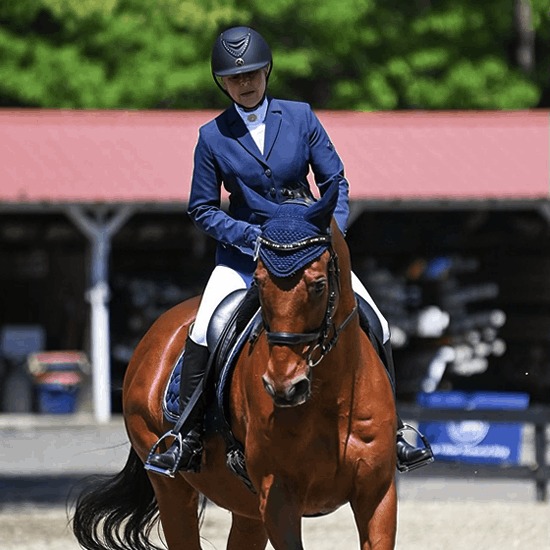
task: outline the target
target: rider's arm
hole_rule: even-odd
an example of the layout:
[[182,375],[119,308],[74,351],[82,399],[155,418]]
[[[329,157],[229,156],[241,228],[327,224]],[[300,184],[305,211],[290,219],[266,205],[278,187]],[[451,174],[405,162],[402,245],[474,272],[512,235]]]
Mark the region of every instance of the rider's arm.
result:
[[194,166],[188,212],[195,225],[222,244],[234,246],[244,253],[252,256],[256,239],[260,232],[259,227],[244,221],[234,219],[221,209],[221,187],[222,179],[214,157],[207,142],[200,136],[194,153]]
[[309,114],[309,143],[310,157],[309,161],[315,178],[316,183],[322,196],[329,185],[339,185],[339,193],[338,202],[334,214],[338,226],[343,233],[346,231],[349,214],[349,185],[347,180],[344,175],[344,166],[327,133],[315,114],[310,109]]

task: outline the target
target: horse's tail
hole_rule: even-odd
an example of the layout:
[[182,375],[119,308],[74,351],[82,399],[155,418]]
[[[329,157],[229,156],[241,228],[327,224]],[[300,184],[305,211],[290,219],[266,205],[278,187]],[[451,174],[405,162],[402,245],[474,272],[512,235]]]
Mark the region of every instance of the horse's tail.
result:
[[127,462],[121,472],[113,476],[94,476],[93,481],[77,498],[72,523],[73,532],[80,545],[87,550],[147,550],[162,550],[148,539],[159,518],[155,495],[142,463],[135,451],[131,449]]

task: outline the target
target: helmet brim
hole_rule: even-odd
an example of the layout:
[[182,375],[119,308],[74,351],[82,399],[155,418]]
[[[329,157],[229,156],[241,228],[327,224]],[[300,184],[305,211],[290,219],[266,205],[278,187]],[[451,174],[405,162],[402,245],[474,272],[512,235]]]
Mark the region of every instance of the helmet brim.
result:
[[231,76],[255,71],[264,68],[270,67],[271,63],[262,62],[262,63],[251,64],[240,66],[236,66],[232,68],[220,71],[213,71],[214,76],[221,77]]

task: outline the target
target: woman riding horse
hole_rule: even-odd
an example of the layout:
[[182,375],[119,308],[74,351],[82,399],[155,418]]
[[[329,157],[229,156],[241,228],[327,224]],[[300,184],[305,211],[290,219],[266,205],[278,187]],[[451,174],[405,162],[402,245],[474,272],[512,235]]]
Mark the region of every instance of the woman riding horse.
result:
[[[232,513],[227,550],[265,550],[269,539],[274,550],[303,550],[302,517],[326,515],[349,502],[354,515],[361,550],[393,550],[395,546],[397,515],[395,436],[397,425],[392,386],[384,366],[364,329],[357,296],[353,290],[349,248],[333,217],[339,190],[332,185],[317,202],[294,199],[276,205],[243,186],[242,192],[264,221],[258,241],[258,257],[253,279],[262,310],[257,309],[236,342],[216,384],[216,402],[208,405],[201,473],[179,472],[173,479],[147,471],[142,466],[154,441],[167,429],[166,407],[160,405],[172,372],[176,373],[184,342],[196,315],[198,300],[193,298],[175,306],[157,319],[135,349],[125,375],[123,389],[124,420],[132,447],[123,470],[100,483],[96,480],[77,499],[72,528],[80,545],[87,550],[157,550],[149,538],[159,516],[166,545],[170,550],[201,550],[199,494]],[[231,471],[233,446],[221,418],[225,418],[234,440],[242,444],[241,455],[249,483],[244,483]],[[219,358],[217,347],[212,357]]]
[[[260,233],[259,218],[240,187],[246,186],[273,203],[281,203],[292,198],[313,198],[307,178],[310,168],[321,196],[332,186],[337,186],[339,191],[334,217],[341,232],[345,235],[349,212],[348,194],[349,190],[342,162],[321,123],[307,104],[275,99],[265,94],[272,67],[272,56],[269,46],[260,34],[248,27],[233,27],[220,34],[214,44],[211,61],[212,72],[216,84],[233,102],[228,109],[201,128],[194,158],[194,169],[189,204],[189,214],[196,226],[217,241],[216,264],[204,291],[195,321],[186,341],[184,361],[180,379],[180,409],[185,418],[183,438],[179,438],[162,454],[151,453],[146,465],[149,470],[170,475],[177,470],[198,472],[201,465],[204,403],[196,391],[202,384],[209,353],[206,344],[207,327],[213,312],[223,299],[233,291],[250,287],[256,264],[253,254]],[[430,448],[411,446],[403,436],[404,425],[399,421],[396,439],[398,469],[404,471],[424,465],[433,459]],[[390,377],[394,377],[388,324],[357,277],[352,274],[353,290],[369,304],[376,314],[383,328],[383,344]],[[228,214],[221,209],[220,191],[222,183],[230,195]]]

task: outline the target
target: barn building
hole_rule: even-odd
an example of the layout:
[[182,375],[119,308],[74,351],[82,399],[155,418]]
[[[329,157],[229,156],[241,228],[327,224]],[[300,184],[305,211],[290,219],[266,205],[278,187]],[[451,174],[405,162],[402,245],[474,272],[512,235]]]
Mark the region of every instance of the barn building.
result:
[[[403,399],[424,387],[479,387],[526,390],[536,402],[548,400],[550,381],[550,121],[548,112],[412,112],[385,113],[321,112],[317,113],[344,162],[351,189],[351,224],[347,235],[357,273],[362,277],[393,326]],[[130,353],[153,319],[172,304],[200,291],[212,266],[214,245],[194,229],[185,213],[192,171],[193,153],[199,127],[216,114],[211,112],[169,112],[5,110],[0,112],[0,271],[2,285],[0,319],[3,388],[14,370],[9,365],[9,334],[21,334],[25,327],[39,328],[43,336],[41,344],[47,350],[84,350],[91,358],[94,413],[98,422],[106,422],[120,406],[120,385]],[[444,319],[439,334],[421,326],[434,312]],[[454,350],[445,372],[435,372],[442,349]],[[5,400],[0,410],[10,410]]]

